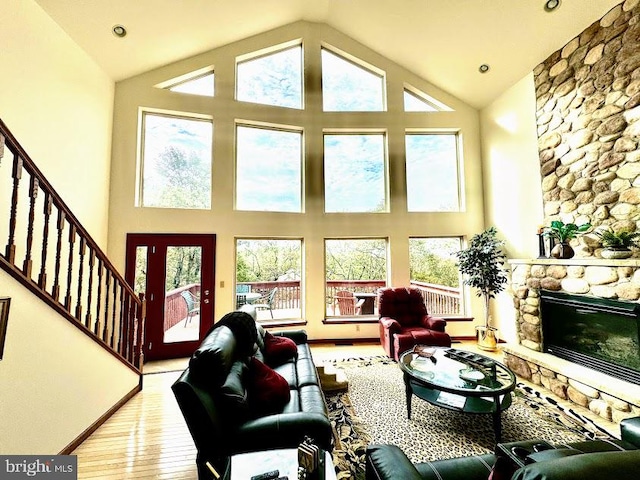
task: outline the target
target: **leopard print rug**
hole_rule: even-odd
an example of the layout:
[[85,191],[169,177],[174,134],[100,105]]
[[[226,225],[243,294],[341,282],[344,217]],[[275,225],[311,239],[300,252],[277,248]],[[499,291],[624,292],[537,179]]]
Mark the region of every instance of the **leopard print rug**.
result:
[[[333,453],[338,479],[364,479],[364,463],[366,447],[369,443],[386,443],[398,445],[413,463],[493,452],[495,444],[491,415],[461,413],[434,406],[414,396],[412,402],[412,418],[407,420],[404,383],[401,370],[396,363],[385,357],[367,357],[330,362],[334,367],[344,371],[349,382],[349,392],[326,396],[336,438],[336,447]],[[502,442],[540,438],[552,443],[565,443],[606,436],[606,432],[600,430],[574,411],[561,408],[552,399],[519,383],[513,394],[513,403],[502,415]]]

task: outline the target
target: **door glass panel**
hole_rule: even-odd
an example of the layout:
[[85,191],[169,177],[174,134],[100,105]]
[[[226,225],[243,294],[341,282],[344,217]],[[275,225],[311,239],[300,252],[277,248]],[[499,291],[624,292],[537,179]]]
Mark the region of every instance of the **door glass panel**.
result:
[[135,275],[133,288],[135,293],[139,296],[142,292],[146,294],[147,286],[147,263],[148,259],[147,254],[148,246],[136,246]]
[[201,247],[189,246],[168,246],[166,254],[165,289],[164,322],[164,343],[170,343],[199,340],[200,318],[201,258],[202,254]]

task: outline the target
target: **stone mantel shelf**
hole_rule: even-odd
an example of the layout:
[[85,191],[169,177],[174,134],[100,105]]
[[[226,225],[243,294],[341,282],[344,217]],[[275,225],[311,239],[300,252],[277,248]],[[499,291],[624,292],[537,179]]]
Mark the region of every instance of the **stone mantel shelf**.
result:
[[512,265],[556,265],[579,266],[604,266],[627,267],[640,267],[640,259],[635,258],[629,259],[607,259],[588,257],[584,257],[582,258],[561,259],[549,258],[521,259],[510,259],[506,262]]

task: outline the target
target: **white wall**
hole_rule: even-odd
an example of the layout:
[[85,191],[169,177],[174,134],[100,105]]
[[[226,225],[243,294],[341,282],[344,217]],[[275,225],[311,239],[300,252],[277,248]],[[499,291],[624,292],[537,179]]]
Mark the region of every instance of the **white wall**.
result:
[[[531,73],[505,92],[490,105],[480,112],[481,126],[484,188],[485,194],[485,216],[487,226],[495,226],[499,232],[499,237],[506,241],[506,253],[509,258],[536,258],[538,254],[537,230],[543,221],[541,178],[538,156],[535,111],[535,90]],[[509,292],[501,293],[493,306],[494,319],[504,339],[515,341],[515,312]]]
[[[114,84],[32,0],[9,0],[2,2],[0,21],[0,117],[100,246],[106,246],[112,111]],[[138,384],[138,377],[78,330],[48,308],[4,271],[0,271],[0,296],[12,297],[4,355],[0,363],[0,452],[4,454],[39,454],[59,452]],[[0,176],[10,175],[11,162],[4,159],[0,165]],[[3,252],[6,238],[3,234],[0,245]]]
[[[42,10],[33,0],[2,1],[0,21],[0,117],[42,172],[99,245],[106,249],[109,185],[109,176],[114,84],[107,76]],[[0,168],[10,168],[10,162],[2,162]]]
[[[215,319],[234,308],[235,238],[268,237],[304,238],[304,294],[306,329],[312,339],[371,338],[379,336],[377,324],[324,324],[324,238],[373,236],[389,238],[390,285],[409,285],[408,237],[413,236],[469,236],[483,229],[483,200],[478,111],[360,44],[325,25],[298,22],[117,83],[116,90],[109,237],[109,257],[117,265],[124,266],[126,233],[131,232],[189,233],[215,233],[217,237],[215,305]],[[305,59],[307,72],[320,72],[320,48],[324,41],[386,71],[389,111],[382,113],[323,113],[318,90],[307,92],[304,111],[277,108],[234,101],[235,57],[303,37],[307,49]],[[140,107],[210,116],[214,124],[212,207],[211,211],[143,208],[135,207],[135,191],[138,120]],[[238,212],[233,209],[234,175],[234,123],[236,118],[302,126],[305,131],[305,214],[293,214],[261,212]],[[390,125],[387,132],[389,157],[391,214],[325,214],[323,210],[322,153],[322,128],[378,128]],[[463,144],[466,210],[454,213],[407,213],[404,174],[404,128],[459,129]],[[216,96],[212,98],[181,94],[159,89],[154,85],[211,65],[215,66]],[[454,108],[453,112],[423,113],[405,113],[403,106],[404,81]],[[448,330],[453,336],[473,335],[473,326],[468,322],[450,322]]]
[[5,454],[57,454],[133,389],[138,383],[138,376],[109,353],[95,344],[91,339],[43,303],[35,300],[31,292],[0,269],[0,293],[12,297],[4,353],[0,365],[0,453]]

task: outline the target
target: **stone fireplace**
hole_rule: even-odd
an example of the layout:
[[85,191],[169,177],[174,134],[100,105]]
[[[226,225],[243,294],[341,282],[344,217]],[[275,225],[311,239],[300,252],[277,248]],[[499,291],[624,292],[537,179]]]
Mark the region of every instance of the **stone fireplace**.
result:
[[[632,231],[640,228],[640,0],[622,0],[619,4],[533,69],[536,102],[535,109],[544,216],[543,225],[549,225],[552,220]],[[551,391],[557,396],[587,408],[604,419],[617,423],[624,418],[640,415],[640,384],[618,378],[544,351],[544,340],[541,325],[541,291],[559,292],[571,295],[638,304],[640,297],[640,260],[604,260],[600,258],[602,249],[597,237],[585,235],[572,243],[578,258],[562,261],[553,259],[511,260],[513,297],[515,306],[518,343],[504,345],[505,361],[519,376]]]
[[[624,379],[592,368],[573,358],[562,358],[546,350],[542,328],[541,300],[547,291],[554,298],[562,297],[583,300],[587,305],[612,304],[622,304],[621,310],[635,314],[636,307],[640,307],[640,260],[606,260],[585,258],[558,261],[554,259],[511,260],[511,286],[516,312],[516,327],[519,344],[506,344],[503,348],[506,364],[519,376],[550,391],[556,396],[586,408],[606,420],[617,423],[624,418],[640,415],[640,385],[632,379]],[[629,343],[637,348],[638,322],[636,317],[634,333],[630,333]],[[581,325],[581,331],[586,339],[588,331],[593,332],[594,326]],[[609,365],[608,370],[617,369],[616,365]],[[638,361],[637,352],[634,362]],[[555,317],[553,321],[562,321]]]

